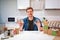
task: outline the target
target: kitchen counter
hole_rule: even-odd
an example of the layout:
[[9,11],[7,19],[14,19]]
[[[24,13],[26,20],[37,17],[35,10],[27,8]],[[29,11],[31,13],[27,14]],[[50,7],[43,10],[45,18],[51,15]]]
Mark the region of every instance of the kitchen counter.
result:
[[42,33],[44,32],[36,31],[23,31],[21,32],[18,34],[13,36],[15,37],[11,37],[7,39],[3,39],[6,40],[52,40],[56,37],[54,36],[49,35]]

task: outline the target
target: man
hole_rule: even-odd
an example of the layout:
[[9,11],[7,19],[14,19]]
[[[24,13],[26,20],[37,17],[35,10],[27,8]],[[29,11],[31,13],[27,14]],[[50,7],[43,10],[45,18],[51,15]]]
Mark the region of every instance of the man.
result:
[[23,23],[24,22],[23,24],[20,20],[20,30],[24,30],[22,29],[30,31],[42,30],[42,25],[41,21],[37,18],[33,16],[33,13],[34,11],[32,7],[28,7],[26,10],[27,14],[27,17],[23,19]]

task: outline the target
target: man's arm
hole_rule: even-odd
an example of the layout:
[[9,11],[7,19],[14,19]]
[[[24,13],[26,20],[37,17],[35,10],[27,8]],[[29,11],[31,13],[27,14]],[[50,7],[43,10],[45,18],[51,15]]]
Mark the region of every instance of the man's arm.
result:
[[24,24],[23,20],[18,20],[17,22],[19,25],[20,26],[19,29],[21,32],[23,30],[23,26]]
[[42,24],[39,19],[36,23],[37,26],[39,31],[43,31]]

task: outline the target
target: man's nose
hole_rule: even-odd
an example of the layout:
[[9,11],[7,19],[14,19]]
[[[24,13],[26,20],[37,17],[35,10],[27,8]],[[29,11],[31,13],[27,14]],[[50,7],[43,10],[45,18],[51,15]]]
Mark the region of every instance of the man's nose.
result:
[[31,14],[31,12],[28,13]]

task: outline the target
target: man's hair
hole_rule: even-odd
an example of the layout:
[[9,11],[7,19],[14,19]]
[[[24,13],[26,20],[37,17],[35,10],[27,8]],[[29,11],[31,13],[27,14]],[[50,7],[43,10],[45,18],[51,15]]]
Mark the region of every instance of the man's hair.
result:
[[28,7],[26,10],[26,11],[30,9],[32,9],[33,12],[33,8],[32,7]]

